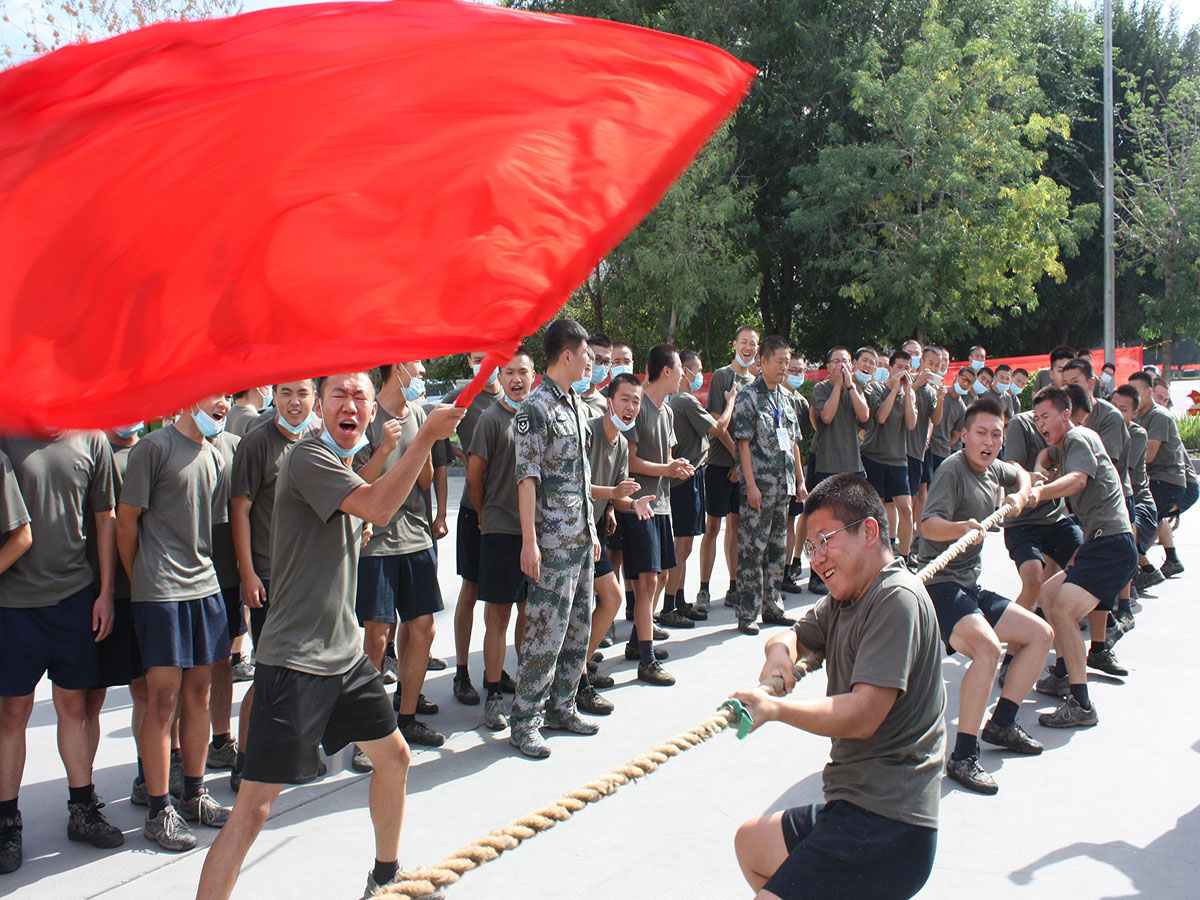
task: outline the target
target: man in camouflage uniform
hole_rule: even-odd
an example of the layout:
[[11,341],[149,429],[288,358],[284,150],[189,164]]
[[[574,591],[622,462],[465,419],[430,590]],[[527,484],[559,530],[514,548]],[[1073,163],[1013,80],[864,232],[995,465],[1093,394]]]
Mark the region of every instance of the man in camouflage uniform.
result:
[[522,535],[521,568],[530,581],[526,604],[527,620],[512,711],[510,742],[529,758],[547,758],[551,751],[539,732],[541,726],[583,734],[595,734],[599,726],[579,716],[575,703],[576,691],[584,667],[590,629],[594,562],[600,551],[593,516],[584,411],[571,385],[583,378],[588,362],[587,334],[577,322],[560,318],[549,325],[544,336],[547,365],[545,377],[520,408],[514,420],[518,498]]
[[793,406],[780,388],[785,377],[791,348],[783,337],[772,336],[765,339],[758,350],[762,373],[737,396],[730,432],[738,444],[740,467],[740,517],[738,537],[739,632],[752,635],[759,631],[756,621],[761,611],[764,624],[790,625],[794,621],[787,617],[777,599],[786,560],[787,513],[791,496],[801,500],[807,495],[798,447],[801,429]]

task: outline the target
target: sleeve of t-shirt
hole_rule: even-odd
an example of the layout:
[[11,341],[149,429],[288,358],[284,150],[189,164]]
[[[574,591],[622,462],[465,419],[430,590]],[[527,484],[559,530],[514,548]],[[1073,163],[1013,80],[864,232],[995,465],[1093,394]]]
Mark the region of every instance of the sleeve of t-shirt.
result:
[[814,387],[812,397],[812,407],[819,418],[821,414],[824,406],[831,397],[832,393],[832,383],[823,381],[818,383]]
[[629,453],[628,444],[623,436],[618,436],[613,476],[614,484],[618,484],[629,477]]
[[830,616],[830,600],[828,594],[818,600],[816,604],[805,613],[793,627],[799,643],[804,647],[815,652],[824,652],[827,645],[828,624]]
[[1004,447],[1004,455],[1007,460],[1014,462],[1028,469],[1032,469],[1037,457],[1031,458],[1027,429],[1021,426],[1014,426],[1010,424],[1006,436]]
[[544,412],[539,404],[525,403],[516,415],[514,423],[516,465],[515,476],[518,484],[526,478],[534,478],[540,482],[542,474],[542,463],[544,456],[547,424]]
[[313,442],[305,442],[293,447],[288,465],[289,488],[315,511],[322,521],[329,523],[338,512],[341,503],[352,491],[366,483],[363,479],[328,452],[324,451]]
[[882,688],[905,690],[918,647],[918,598],[909,588],[897,585],[871,609],[863,630],[850,679],[851,685],[867,684]]
[[807,437],[811,436],[814,430],[810,415],[810,405],[807,399],[803,395],[797,394],[796,399],[795,409],[798,420],[800,432],[802,437]]
[[751,390],[743,390],[736,395],[730,426],[730,434],[734,440],[753,440],[756,430],[755,416],[756,406]]
[[1094,477],[1098,470],[1099,466],[1097,457],[1089,442],[1080,436],[1068,434],[1063,443],[1063,456],[1062,469],[1064,473],[1080,471],[1089,477]]
[[957,521],[956,512],[962,495],[960,478],[956,465],[943,463],[936,471],[928,489],[928,494],[921,521],[936,517],[949,521]]
[[0,533],[6,534],[23,525],[32,522],[20,492],[19,485],[9,459],[5,454],[0,453]]
[[1167,414],[1158,414],[1149,416],[1143,426],[1147,433],[1149,440],[1155,440],[1165,443],[1169,441],[1170,437],[1170,423]]
[[227,524],[229,519],[229,508],[231,467],[226,465],[223,456],[219,450],[210,445],[212,451],[217,472],[217,478],[212,497],[212,524]]
[[265,443],[261,438],[247,438],[240,443],[235,451],[231,467],[230,486],[231,496],[245,496],[252,504],[261,485]]
[[715,417],[719,417],[726,407],[725,393],[732,387],[732,379],[729,371],[723,369],[715,372],[710,380],[709,391],[707,396],[706,409]]
[[682,404],[684,417],[695,432],[702,435],[708,433],[716,424],[716,420],[699,402],[693,395],[685,395],[690,399]]
[[1006,491],[1010,491],[1016,488],[1019,476],[1018,471],[1018,466],[1010,462],[997,460],[992,463],[998,482]]
[[115,507],[115,495],[112,450],[108,440],[99,433],[94,433],[90,440],[94,464],[88,497],[89,504],[93,512],[107,512]]
[[137,442],[130,451],[121,491],[121,503],[144,509],[149,509],[153,488],[162,460],[162,452],[157,441],[143,440]]

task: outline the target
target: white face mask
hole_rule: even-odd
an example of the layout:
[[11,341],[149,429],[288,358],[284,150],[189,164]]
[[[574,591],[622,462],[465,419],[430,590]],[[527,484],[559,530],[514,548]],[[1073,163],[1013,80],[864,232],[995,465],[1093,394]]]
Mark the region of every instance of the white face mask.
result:
[[632,374],[633,370],[631,365],[620,364],[612,366],[610,374],[613,379],[624,374]]
[[219,421],[203,410],[198,408],[196,412],[191,413],[193,419],[198,429],[205,438],[213,438],[220,434],[224,431],[225,423],[224,419]]
[[320,435],[321,441],[343,460],[352,457],[369,444],[365,432],[351,449],[347,449],[342,447],[336,443],[332,436],[327,430],[323,429]]
[[276,415],[276,421],[280,427],[294,436],[298,436],[311,427],[316,424],[316,419],[315,414],[310,412],[309,416],[299,424],[294,426],[287,422],[281,412]]
[[633,428],[636,423],[636,420],[627,424],[614,413],[610,414],[610,421],[617,430],[622,433],[627,432]]

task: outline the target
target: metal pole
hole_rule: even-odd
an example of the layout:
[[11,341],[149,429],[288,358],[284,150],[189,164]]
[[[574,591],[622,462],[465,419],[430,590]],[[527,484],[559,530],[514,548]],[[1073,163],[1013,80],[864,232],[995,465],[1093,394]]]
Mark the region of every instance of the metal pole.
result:
[[1115,300],[1113,168],[1113,121],[1112,0],[1104,0],[1104,81],[1103,85],[1104,125],[1104,357],[1106,362],[1115,363]]

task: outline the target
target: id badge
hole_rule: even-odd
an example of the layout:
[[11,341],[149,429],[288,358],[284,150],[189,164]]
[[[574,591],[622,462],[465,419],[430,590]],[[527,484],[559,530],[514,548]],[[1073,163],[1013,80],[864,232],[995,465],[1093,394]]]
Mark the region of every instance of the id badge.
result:
[[788,452],[791,448],[791,438],[786,428],[779,426],[776,430],[776,435],[780,451]]

